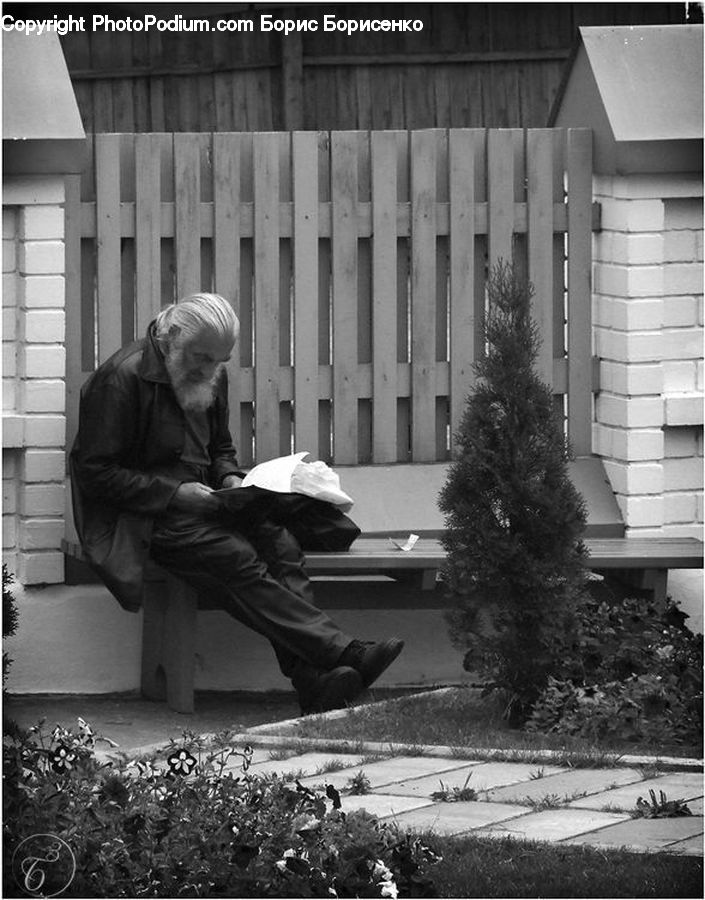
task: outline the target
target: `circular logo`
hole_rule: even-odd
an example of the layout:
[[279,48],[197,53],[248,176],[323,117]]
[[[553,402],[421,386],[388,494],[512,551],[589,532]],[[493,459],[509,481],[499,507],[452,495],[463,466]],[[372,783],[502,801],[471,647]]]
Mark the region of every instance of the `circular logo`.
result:
[[15,880],[24,893],[32,897],[53,898],[64,892],[72,882],[76,869],[76,862],[73,852],[65,841],[53,834],[36,834],[24,839],[16,848],[12,857],[12,870]]

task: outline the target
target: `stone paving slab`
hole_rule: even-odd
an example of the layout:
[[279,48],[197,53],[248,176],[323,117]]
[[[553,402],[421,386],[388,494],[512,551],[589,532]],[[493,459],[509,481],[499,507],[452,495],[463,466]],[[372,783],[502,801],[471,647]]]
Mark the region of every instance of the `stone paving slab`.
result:
[[[473,788],[477,791],[483,791],[496,786],[520,783],[531,783],[532,775],[535,775],[539,767],[533,764],[493,762],[477,762],[445,773],[441,771],[425,777],[409,778],[400,781],[393,786],[393,792],[412,796],[421,795],[429,796],[434,792],[441,789],[441,781],[445,788],[465,787]],[[548,773],[558,773],[565,770],[555,766],[542,766],[543,770]]]
[[577,799],[580,793],[588,794],[600,793],[615,787],[642,781],[642,776],[639,771],[626,768],[613,769],[563,769],[554,774],[546,774],[542,777],[523,782],[489,790],[481,799],[504,802],[521,802],[527,799],[539,800],[547,796],[554,796],[566,801]]
[[668,853],[674,853],[691,856],[703,856],[703,835],[701,834],[690,838],[667,845],[667,849]]
[[703,821],[702,817],[688,817],[657,819],[630,819],[592,833],[579,835],[563,842],[574,844],[587,844],[598,847],[613,848],[622,847],[642,851],[651,851],[670,850],[670,845],[703,835]]
[[512,804],[491,803],[472,801],[466,802],[436,803],[395,816],[395,820],[401,828],[412,829],[417,831],[431,829],[439,834],[448,835],[461,834],[521,816],[530,812],[530,808]]
[[[266,775],[276,774],[283,775],[302,772],[304,776],[315,776],[319,778],[325,778],[326,783],[331,783],[328,778],[335,773],[324,773],[320,771],[333,763],[337,766],[352,767],[358,765],[361,759],[360,754],[342,754],[319,752],[310,752],[283,759],[270,759],[251,766],[249,771],[253,774]],[[341,771],[348,771],[347,767]]]
[[649,801],[649,790],[653,788],[658,799],[660,790],[664,792],[669,800],[681,799],[686,800],[703,796],[703,777],[701,773],[673,772],[618,788],[575,800],[569,803],[570,807],[601,809],[608,807],[630,810],[635,808],[637,800],[640,796]]
[[[441,759],[421,756],[417,757],[400,756],[354,766],[338,772],[333,772],[326,775],[326,783],[331,784],[338,789],[346,786],[349,780],[360,772],[364,772],[370,783],[372,789],[385,786],[402,779],[426,776],[435,773],[444,773],[467,765],[467,760]],[[310,786],[321,781],[318,777],[302,779],[302,783]]]
[[562,808],[529,813],[513,820],[494,825],[481,831],[478,835],[494,837],[511,837],[520,839],[555,842],[570,837],[580,835],[620,823],[629,819],[628,814],[610,813],[587,810],[570,810]]
[[347,812],[363,809],[379,818],[395,818],[399,814],[406,811],[433,805],[431,800],[379,793],[372,793],[363,795],[349,795],[341,797],[342,811]]

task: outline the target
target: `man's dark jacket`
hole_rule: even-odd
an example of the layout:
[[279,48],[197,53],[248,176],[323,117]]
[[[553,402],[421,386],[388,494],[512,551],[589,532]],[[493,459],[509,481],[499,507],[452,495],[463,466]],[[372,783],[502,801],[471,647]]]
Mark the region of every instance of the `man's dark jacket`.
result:
[[[124,608],[136,612],[142,604],[143,574],[155,517],[163,514],[182,481],[170,474],[179,462],[185,440],[185,418],[171,387],[163,357],[155,341],[153,322],[146,337],[120,350],[97,369],[82,388],[79,415],[79,429],[70,457],[73,511],[76,528],[86,557]],[[211,465],[204,480],[214,488],[220,487],[226,474],[241,474],[228,427],[227,374],[223,371],[218,380],[214,404],[209,408]]]

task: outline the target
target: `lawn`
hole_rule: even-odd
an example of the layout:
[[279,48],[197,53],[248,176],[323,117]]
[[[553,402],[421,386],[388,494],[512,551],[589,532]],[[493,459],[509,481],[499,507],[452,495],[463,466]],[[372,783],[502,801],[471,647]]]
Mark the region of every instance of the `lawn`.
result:
[[552,734],[534,734],[510,727],[503,717],[503,710],[493,696],[482,696],[480,690],[469,687],[459,687],[453,689],[425,693],[353,707],[342,717],[310,716],[293,725],[283,726],[281,732],[303,738],[391,743],[409,746],[435,745],[482,750],[495,750],[509,758],[537,751],[551,750],[565,754],[567,763],[589,765],[604,764],[626,754],[640,754],[657,757],[670,756],[701,758],[703,745],[658,744],[643,742],[637,743],[613,740],[596,743],[568,736]]

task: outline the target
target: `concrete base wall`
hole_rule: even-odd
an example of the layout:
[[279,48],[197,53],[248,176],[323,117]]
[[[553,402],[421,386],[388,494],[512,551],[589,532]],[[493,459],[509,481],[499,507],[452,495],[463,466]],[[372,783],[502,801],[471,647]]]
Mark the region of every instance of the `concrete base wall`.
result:
[[[16,635],[5,642],[5,648],[13,660],[7,684],[9,693],[74,693],[96,694],[139,690],[140,680],[142,615],[124,612],[104,588],[96,586],[49,586],[42,588],[13,586],[19,612],[19,626]],[[459,683],[471,679],[462,667],[462,654],[451,645],[441,610],[375,611],[340,610],[333,614],[340,627],[363,640],[398,635],[406,641],[405,651],[377,684],[386,687]],[[291,684],[281,676],[268,642],[221,612],[201,612],[198,625],[196,689],[206,690],[246,690],[261,691],[289,689]],[[669,577],[669,592],[689,616],[688,624],[692,631],[703,633],[703,572],[699,570],[673,571]]]

